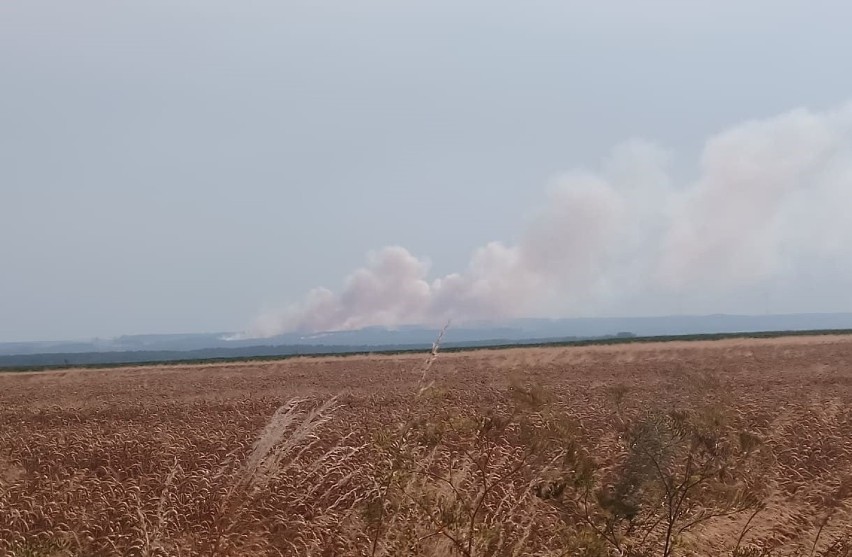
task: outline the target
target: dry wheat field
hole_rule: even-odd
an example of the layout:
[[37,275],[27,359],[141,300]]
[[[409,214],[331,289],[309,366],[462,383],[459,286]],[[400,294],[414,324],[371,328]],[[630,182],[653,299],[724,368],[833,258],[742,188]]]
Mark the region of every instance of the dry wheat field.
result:
[[274,361],[0,374],[0,556],[200,555],[505,556],[632,555],[849,556],[852,540],[852,337],[823,336],[493,350],[415,355],[302,358]]

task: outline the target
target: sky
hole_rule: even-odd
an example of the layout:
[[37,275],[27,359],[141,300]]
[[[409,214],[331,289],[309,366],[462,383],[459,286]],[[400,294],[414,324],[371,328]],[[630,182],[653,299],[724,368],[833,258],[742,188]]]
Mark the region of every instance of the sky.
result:
[[845,2],[768,1],[472,1],[468,2],[151,0],[144,2],[26,0],[0,3],[0,341],[74,339],[144,333],[233,331],[261,337],[292,329],[341,329],[367,325],[510,317],[852,311],[852,254],[845,243],[852,197],[852,73],[847,72],[852,6]]

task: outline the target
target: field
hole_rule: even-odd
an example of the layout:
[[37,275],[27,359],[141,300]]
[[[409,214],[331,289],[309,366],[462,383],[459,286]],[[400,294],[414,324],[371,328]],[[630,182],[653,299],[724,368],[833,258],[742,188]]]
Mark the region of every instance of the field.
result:
[[51,555],[462,555],[467,556],[566,555],[848,555],[852,546],[852,367],[852,336],[803,337],[472,351],[442,354],[306,358],[276,361],[0,374],[0,555],[41,557]]

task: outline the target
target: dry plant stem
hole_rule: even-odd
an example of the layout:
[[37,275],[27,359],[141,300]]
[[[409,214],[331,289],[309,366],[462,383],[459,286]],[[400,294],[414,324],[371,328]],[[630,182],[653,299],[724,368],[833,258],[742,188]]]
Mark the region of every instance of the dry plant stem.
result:
[[743,540],[751,528],[751,524],[755,517],[766,508],[766,504],[763,502],[757,505],[755,509],[749,517],[742,529],[738,538],[735,546],[733,551],[733,555],[737,555],[740,548]]
[[[397,439],[398,443],[394,445],[395,449],[391,455],[391,468],[386,479],[380,487],[379,502],[379,514],[370,548],[370,556],[375,557],[378,547],[378,543],[382,533],[381,527],[384,517],[388,494],[397,472],[397,463],[399,459],[402,442],[409,433],[413,424],[415,417],[413,412],[409,412],[409,416],[400,429]],[[427,376],[438,356],[442,340],[450,325],[450,320],[442,328],[433,344],[429,355],[420,368],[420,375],[415,400],[420,399],[425,392],[430,388],[431,382],[427,384]]]
[[820,525],[817,531],[810,554],[810,557],[814,555],[820,538],[822,533],[830,518],[830,514],[827,513],[824,518],[820,521]]

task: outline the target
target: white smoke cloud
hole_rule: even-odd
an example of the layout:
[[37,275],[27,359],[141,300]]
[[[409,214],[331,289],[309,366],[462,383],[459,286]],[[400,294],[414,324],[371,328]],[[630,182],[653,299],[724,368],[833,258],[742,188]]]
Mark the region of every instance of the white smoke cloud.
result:
[[[750,122],[711,138],[706,144],[701,161],[701,176],[678,200],[665,246],[661,272],[672,284],[680,286],[695,282],[728,286],[769,277],[779,272],[793,254],[784,252],[798,242],[797,250],[809,249],[820,250],[827,239],[820,234],[824,211],[831,210],[832,199],[849,191],[850,184],[826,174],[839,163],[848,169],[852,160],[848,142],[850,137],[850,111],[847,107],[839,112],[821,113],[797,110],[769,120]],[[796,214],[798,198],[802,200],[822,198],[811,214]],[[818,234],[804,245],[799,242],[808,227]]]
[[370,253],[366,265],[349,275],[339,293],[318,287],[299,304],[259,317],[247,333],[251,336],[269,336],[290,331],[346,330],[372,325],[439,324],[449,320],[478,320],[549,314],[588,314],[654,293],[728,292],[822,262],[851,275],[852,201],[852,104],[834,111],[818,112],[800,109],[772,118],[744,123],[710,138],[704,146],[695,181],[676,187],[669,171],[670,153],[650,143],[634,140],[617,147],[598,172],[568,172],[549,185],[543,202],[516,244],[492,242],[475,251],[465,271],[430,279],[428,263],[396,245]]

